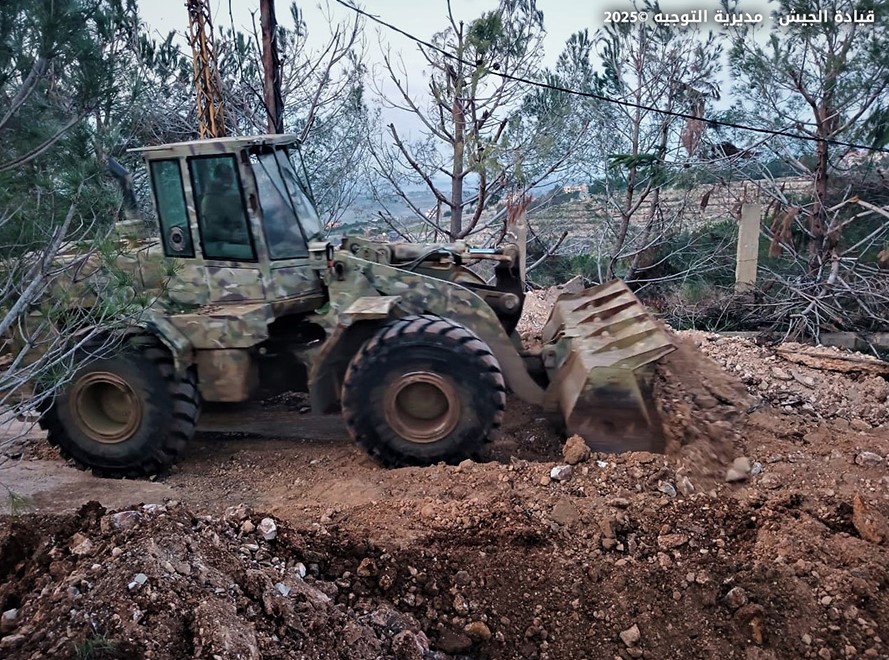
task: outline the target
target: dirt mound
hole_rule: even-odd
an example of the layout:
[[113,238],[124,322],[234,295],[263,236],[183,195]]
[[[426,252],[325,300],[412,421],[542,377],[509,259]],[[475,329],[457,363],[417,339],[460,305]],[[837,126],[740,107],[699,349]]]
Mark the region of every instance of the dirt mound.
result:
[[578,276],[561,285],[528,292],[525,297],[522,316],[517,327],[518,333],[526,343],[533,344],[540,340],[542,331],[558,297],[564,293],[576,293],[584,289],[584,283],[582,278]]
[[804,346],[793,343],[765,346],[751,340],[695,331],[685,331],[680,333],[727,371],[737,376],[752,394],[788,412],[795,412],[816,420],[840,418],[852,422],[860,431],[889,422],[889,383],[886,378],[887,365],[867,355],[833,348]]
[[668,454],[675,459],[679,473],[709,483],[723,478],[728,468],[738,456],[740,431],[757,400],[749,395],[740,381],[698,350],[694,344],[681,335],[671,332],[671,339],[678,349],[656,364],[653,393],[656,406],[661,417]]
[[197,657],[251,658],[440,658],[445,656],[433,652],[416,619],[381,601],[378,607],[338,607],[338,599],[355,606],[358,593],[339,584],[320,576],[320,562],[327,566],[328,558],[308,549],[302,537],[271,518],[261,518],[244,506],[231,509],[224,519],[192,515],[182,504],[154,505],[112,513],[91,502],[73,516],[10,521],[0,540],[0,603],[5,613],[0,648],[5,658],[74,657],[107,658],[141,657],[168,658]]
[[[110,513],[91,503],[72,516],[8,519],[0,529],[0,606],[4,611],[0,650],[6,658],[81,657],[104,658],[385,658],[419,660],[462,658],[725,657],[732,658],[829,657],[884,657],[889,650],[880,636],[889,618],[889,549],[860,537],[853,508],[842,496],[825,500],[790,492],[732,497],[728,491],[674,498],[653,487],[664,474],[664,464],[650,456],[629,455],[577,465],[571,479],[542,481],[540,465],[524,462],[392,471],[396,482],[407,473],[424,482],[424,493],[437,493],[431,481],[441,472],[446,484],[460,483],[476,495],[408,504],[405,500],[289,524],[236,505],[221,516],[197,515],[180,504],[152,505]],[[378,539],[363,526],[413,519],[423,530],[415,539]],[[886,511],[868,500],[876,520]]]

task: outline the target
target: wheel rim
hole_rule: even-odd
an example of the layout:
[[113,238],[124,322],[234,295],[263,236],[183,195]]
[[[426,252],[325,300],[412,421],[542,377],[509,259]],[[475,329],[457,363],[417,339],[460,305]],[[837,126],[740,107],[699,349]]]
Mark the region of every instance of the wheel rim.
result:
[[117,444],[130,438],[141,425],[143,413],[142,402],[133,389],[123,378],[111,372],[93,372],[79,379],[74,385],[70,400],[75,420],[82,431],[92,439],[103,444]]
[[384,403],[385,418],[390,427],[408,441],[425,444],[439,441],[453,431],[460,419],[460,404],[456,389],[448,379],[431,372],[413,372],[401,376],[387,391]]

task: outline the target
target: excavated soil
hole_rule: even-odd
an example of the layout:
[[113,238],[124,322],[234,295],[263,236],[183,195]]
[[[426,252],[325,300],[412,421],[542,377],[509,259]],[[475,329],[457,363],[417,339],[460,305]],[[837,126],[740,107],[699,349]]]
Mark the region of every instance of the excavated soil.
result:
[[[302,397],[284,397],[257,410],[233,409],[209,422],[172,474],[153,482],[103,481],[51,459],[38,438],[18,447],[16,459],[0,468],[0,483],[15,483],[30,496],[31,512],[0,518],[0,656],[7,658],[395,658],[399,659],[500,658],[576,659],[613,658],[889,658],[889,430],[884,425],[886,383],[879,364],[863,365],[840,353],[834,361],[799,363],[794,347],[772,347],[700,333],[676,333],[678,350],[657,366],[654,382],[668,453],[595,454],[576,439],[566,440],[546,417],[518,401],[510,400],[504,430],[484,463],[383,470],[347,441],[340,420],[307,415]],[[527,338],[540,330],[524,326]]]

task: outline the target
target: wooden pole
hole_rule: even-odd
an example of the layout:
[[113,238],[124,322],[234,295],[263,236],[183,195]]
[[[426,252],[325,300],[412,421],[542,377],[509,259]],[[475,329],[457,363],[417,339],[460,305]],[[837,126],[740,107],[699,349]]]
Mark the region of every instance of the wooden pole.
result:
[[737,293],[749,292],[755,285],[757,273],[759,245],[759,236],[762,208],[761,204],[757,203],[742,204],[737,247],[736,268],[736,280],[735,289]]

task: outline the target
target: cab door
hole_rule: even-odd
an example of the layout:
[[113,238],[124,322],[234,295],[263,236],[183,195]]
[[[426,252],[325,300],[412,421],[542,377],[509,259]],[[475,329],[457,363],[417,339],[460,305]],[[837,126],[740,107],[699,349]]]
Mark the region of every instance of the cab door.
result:
[[309,261],[308,240],[301,221],[310,219],[311,214],[317,214],[298,189],[290,164],[283,149],[251,154],[250,161],[261,208],[264,237],[269,260],[266,287],[266,299],[270,302],[284,303],[290,311],[301,311],[314,309],[325,300],[323,286],[320,276]]
[[191,156],[187,159],[190,176],[192,209],[197,222],[197,232],[204,263],[204,273],[209,291],[209,302],[222,303],[265,301],[266,291],[257,246],[252,230],[259,223],[247,205],[245,191],[236,156],[231,154],[204,156]]

